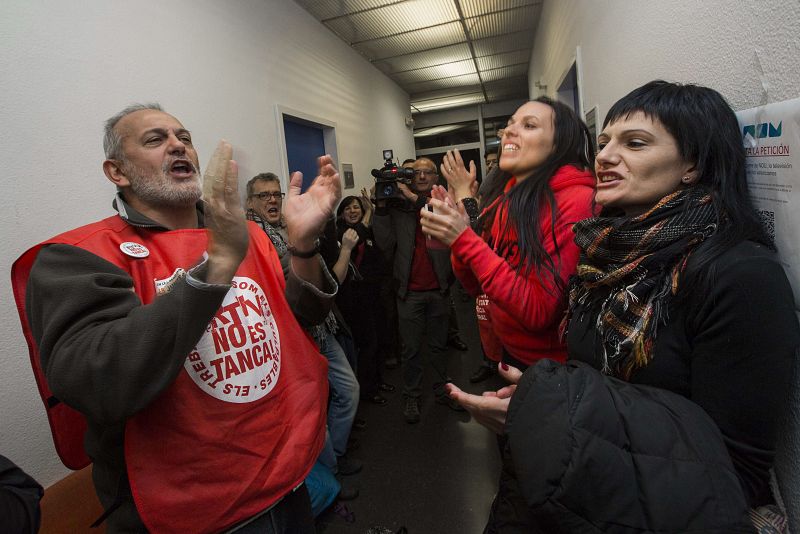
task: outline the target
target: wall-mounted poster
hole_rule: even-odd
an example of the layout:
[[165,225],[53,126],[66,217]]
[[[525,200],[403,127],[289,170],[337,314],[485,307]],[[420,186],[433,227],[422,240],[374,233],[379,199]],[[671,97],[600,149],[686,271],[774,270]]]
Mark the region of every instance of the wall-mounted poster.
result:
[[350,189],[354,187],[354,178],[353,165],[346,163],[342,163],[342,172],[341,176],[343,177],[344,187],[346,189]]
[[800,223],[800,98],[740,111],[737,113],[747,157],[747,168],[748,184],[754,204],[769,236],[774,242],[778,250],[781,262],[793,288],[796,309],[800,310]]

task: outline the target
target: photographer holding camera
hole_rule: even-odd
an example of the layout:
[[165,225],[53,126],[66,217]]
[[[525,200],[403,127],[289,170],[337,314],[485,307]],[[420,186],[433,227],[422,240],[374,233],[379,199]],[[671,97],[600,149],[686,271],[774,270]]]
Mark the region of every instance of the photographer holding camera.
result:
[[[420,230],[420,210],[427,205],[432,187],[437,182],[438,176],[434,162],[427,158],[419,158],[413,164],[413,178],[408,185],[400,181],[401,174],[396,183],[397,190],[403,199],[378,196],[373,229],[377,244],[387,256],[393,258],[393,275],[397,283],[397,305],[400,327],[404,404],[403,416],[408,424],[417,423],[420,419],[419,401],[421,396],[423,369],[420,344],[426,333],[432,363],[436,376],[433,386],[437,402],[459,411],[460,407],[445,394],[444,386],[450,379],[447,373],[447,324],[449,312],[448,290],[453,278],[449,250],[426,238]],[[438,328],[428,328],[429,325],[443,325]]]

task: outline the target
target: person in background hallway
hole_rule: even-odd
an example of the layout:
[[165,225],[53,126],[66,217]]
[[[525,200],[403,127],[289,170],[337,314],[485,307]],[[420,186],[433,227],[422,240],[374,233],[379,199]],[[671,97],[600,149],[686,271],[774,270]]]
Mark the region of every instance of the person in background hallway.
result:
[[769,483],[778,423],[788,398],[793,360],[800,345],[800,333],[789,282],[767,239],[749,198],[741,133],[736,116],[719,92],[705,87],[654,81],[636,89],[610,107],[598,139],[596,203],[602,207],[601,215],[576,224],[574,237],[581,250],[577,275],[571,284],[566,334],[570,360],[566,366],[544,361],[522,374],[510,367],[503,373],[515,384],[485,397],[468,396],[453,386],[450,391],[484,424],[508,435],[507,464],[514,472],[514,490],[501,496],[515,503],[518,514],[501,532],[703,532],[714,533],[753,532],[747,509],[773,502]]
[[[247,219],[256,223],[268,234],[273,242],[277,239],[286,245],[288,239],[285,222],[283,221],[282,208],[285,195],[281,190],[280,178],[275,174],[268,171],[257,175],[249,180],[246,185],[246,204],[247,208],[246,215]],[[281,262],[284,273],[288,273],[290,265],[291,255],[282,255]]]
[[[346,353],[335,336],[343,326],[342,321],[337,320],[334,307],[323,320],[307,329],[317,344],[321,353],[328,361],[328,375],[330,398],[327,416],[328,433],[325,446],[320,457],[321,463],[337,474],[350,475],[359,472],[363,467],[361,462],[347,455],[347,443],[358,406],[359,386]],[[279,178],[274,173],[260,173],[247,182],[248,201],[247,218],[260,226],[269,237],[279,256],[286,277],[289,273],[290,261],[293,255],[289,249],[282,212],[284,194],[281,190]],[[331,267],[334,260],[324,257],[331,254],[329,247],[321,247],[320,253],[335,276],[335,270]],[[342,488],[346,495],[355,494],[354,488]],[[338,255],[338,248],[334,246],[333,255]],[[329,241],[323,239],[323,245],[330,245]]]
[[85,450],[93,462],[93,477],[110,532],[177,531],[221,531],[247,523],[280,532],[314,532],[308,496],[302,483],[323,446],[325,433],[326,363],[297,322],[317,324],[331,308],[337,286],[315,252],[315,241],[340,198],[340,180],[329,156],[320,158],[319,175],[305,193],[300,195],[301,175],[294,175],[284,210],[288,237],[294,248],[289,279],[284,281],[277,255],[264,233],[246,221],[238,191],[237,167],[230,144],[221,141],[208,166],[201,189],[198,159],[189,130],[156,104],[129,106],[106,122],[104,173],[119,190],[113,204],[118,214],[60,235],[28,250],[11,268],[15,287],[27,289],[17,303],[34,359],[39,359],[48,385],[56,399],[84,414],[86,421]]
[[[498,165],[502,148],[502,143],[498,145],[497,152],[486,153],[485,160],[487,170],[487,174],[479,185],[477,196],[479,198],[483,197],[488,190],[492,187],[495,178],[502,176],[502,172],[498,173],[499,169]],[[502,140],[504,129],[499,129],[497,132],[498,139]]]
[[[448,320],[447,345],[459,351],[466,352],[469,348],[466,343],[460,338],[457,314],[452,292],[457,289],[453,286],[450,291],[449,301]],[[403,163],[402,167],[413,169],[416,160],[412,159],[406,159]]]
[[459,351],[464,352],[468,351],[469,347],[460,337],[459,332],[459,328],[456,308],[453,293],[458,291],[456,287],[457,283],[456,283],[450,288],[449,302],[448,335],[447,345]]
[[414,161],[414,177],[410,188],[404,184],[398,184],[405,199],[392,199],[392,205],[386,205],[386,200],[378,201],[373,226],[376,241],[386,255],[393,257],[393,273],[398,285],[397,302],[402,350],[402,365],[404,406],[403,413],[405,421],[410,424],[420,421],[419,403],[422,392],[423,367],[422,340],[426,333],[431,362],[435,373],[433,388],[437,401],[455,410],[461,407],[446,396],[444,386],[449,380],[447,372],[447,320],[449,312],[448,290],[452,280],[452,274],[448,249],[430,248],[419,226],[419,212],[428,202],[431,189],[436,182],[438,174],[432,161],[426,157]]
[[485,161],[487,173],[494,169],[498,164],[499,158],[499,154],[496,152],[488,152],[485,157]]
[[41,518],[40,501],[44,493],[43,488],[31,477],[7,458],[0,454],[0,531],[7,534],[35,534],[39,529]]
[[[471,229],[465,205],[473,204],[476,189],[474,162],[466,169],[460,155],[448,152],[441,169],[450,187],[450,195],[442,189],[435,190],[431,202],[435,211],[422,213],[422,231],[451,246],[454,271],[466,290],[480,298],[494,334],[482,328],[483,342],[486,347],[500,345],[502,361],[523,368],[545,358],[563,362],[566,358],[566,347],[560,337],[558,326],[566,307],[565,291],[568,279],[575,272],[579,251],[573,240],[572,224],[592,215],[592,200],[594,189],[592,146],[587,128],[571,109],[561,103],[542,97],[524,104],[513,114],[504,130],[499,167],[504,173],[495,179],[481,198],[481,235]],[[505,467],[500,476],[500,492],[492,505],[490,524],[503,525],[506,517],[515,514],[501,497],[507,484],[513,483],[513,474]],[[497,441],[502,451],[506,446],[502,435]]]
[[387,334],[387,323],[380,301],[380,285],[390,272],[390,268],[374,240],[371,227],[373,207],[365,188],[361,197],[349,196],[344,198],[337,209],[336,227],[343,254],[351,266],[352,271],[346,282],[341,284],[337,299],[338,306],[353,332],[358,351],[358,375],[361,388],[361,399],[383,406],[388,401],[381,393],[393,392],[396,387],[383,381],[383,355],[378,353],[378,338]]

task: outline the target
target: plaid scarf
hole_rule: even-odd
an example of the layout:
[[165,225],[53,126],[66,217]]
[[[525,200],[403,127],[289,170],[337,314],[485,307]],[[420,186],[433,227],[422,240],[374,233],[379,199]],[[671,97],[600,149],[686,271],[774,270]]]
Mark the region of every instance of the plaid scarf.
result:
[[252,209],[248,209],[246,216],[247,219],[256,223],[263,229],[270,239],[277,251],[280,259],[288,252],[288,246],[283,238],[273,226],[265,221]]
[[577,273],[573,278],[569,294],[569,308],[562,326],[566,326],[577,304],[599,304],[600,308],[595,328],[601,337],[603,348],[603,372],[627,380],[635,369],[645,366],[653,358],[653,345],[658,324],[666,322],[668,303],[675,295],[688,259],[697,246],[716,229],[716,216],[710,193],[698,187],[680,190],[663,198],[646,213],[633,217],[595,217],[578,222],[574,227],[575,241],[581,250]]

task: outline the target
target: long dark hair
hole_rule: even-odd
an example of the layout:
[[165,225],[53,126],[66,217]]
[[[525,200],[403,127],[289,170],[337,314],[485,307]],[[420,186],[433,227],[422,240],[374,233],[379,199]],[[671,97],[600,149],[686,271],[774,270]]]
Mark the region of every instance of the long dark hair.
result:
[[709,263],[734,245],[745,240],[752,240],[770,246],[750,198],[746,179],[745,152],[737,119],[731,107],[719,93],[711,88],[694,85],[685,85],[656,80],[639,87],[615,103],[606,116],[602,127],[637,113],[660,122],[676,141],[680,155],[686,161],[695,164],[697,179],[693,187],[705,188],[711,195],[716,215],[716,230],[693,255],[692,268],[687,272],[680,291],[684,295],[691,293],[699,283],[709,283],[715,274],[708,269]]
[[[545,202],[549,206],[551,215],[550,230],[556,247],[555,223],[557,212],[554,195],[548,182],[558,169],[566,165],[572,165],[580,169],[593,169],[594,163],[593,144],[587,127],[570,107],[546,97],[539,97],[533,102],[540,102],[553,109],[554,143],[553,152],[538,166],[528,178],[514,186],[500,202],[496,203],[512,174],[504,172],[490,184],[481,200],[481,208],[492,207],[482,214],[481,218],[483,231],[488,233],[498,212],[500,204],[507,204],[507,215],[503,233],[508,232],[513,225],[517,235],[517,245],[520,259],[516,269],[517,273],[527,277],[533,268],[540,274],[544,271],[551,275],[556,289],[563,289],[563,283],[558,273],[559,269],[560,254],[557,247],[555,261],[547,252],[542,244],[543,234],[538,222]],[[500,255],[505,256],[511,251],[497,250]]]

